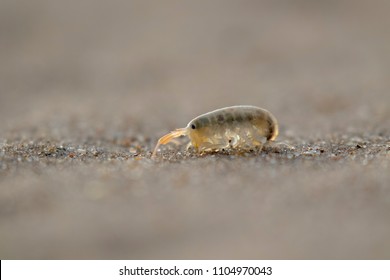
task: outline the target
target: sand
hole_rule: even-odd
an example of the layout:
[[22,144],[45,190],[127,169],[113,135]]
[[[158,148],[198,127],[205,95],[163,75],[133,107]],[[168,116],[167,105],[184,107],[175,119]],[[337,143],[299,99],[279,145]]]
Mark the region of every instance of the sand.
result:
[[[390,48],[388,3],[384,1],[168,1],[160,2],[130,1],[3,1],[0,5],[0,205],[0,259],[343,259],[390,259]],[[275,144],[267,146],[261,151],[243,154],[227,153],[198,154],[185,150],[185,144],[163,146],[156,161],[149,158],[158,138],[173,129],[185,126],[193,117],[221,107],[244,104],[259,106],[272,112],[280,123],[280,134]]]

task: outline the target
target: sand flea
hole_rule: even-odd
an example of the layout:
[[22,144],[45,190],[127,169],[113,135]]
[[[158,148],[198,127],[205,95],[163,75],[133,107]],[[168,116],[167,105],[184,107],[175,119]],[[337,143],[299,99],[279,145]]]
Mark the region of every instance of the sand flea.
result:
[[187,136],[190,141],[188,148],[192,146],[198,153],[217,151],[228,149],[246,150],[261,149],[266,142],[275,140],[278,134],[278,124],[276,118],[268,111],[259,107],[242,105],[223,108],[201,115],[190,121],[186,127],[177,129],[167,134],[160,138],[153,152],[152,157],[156,156],[159,147],[170,142],[175,138],[182,136]]

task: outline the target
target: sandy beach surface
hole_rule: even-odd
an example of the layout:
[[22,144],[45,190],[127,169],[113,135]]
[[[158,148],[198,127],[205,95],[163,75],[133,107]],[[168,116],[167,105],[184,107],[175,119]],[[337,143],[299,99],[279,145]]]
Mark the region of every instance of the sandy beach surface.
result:
[[[390,22],[388,1],[135,1],[50,1],[4,0],[0,7],[0,259],[390,259]],[[230,105],[255,105],[271,111],[280,123],[280,134],[275,145],[265,147],[263,151],[243,154],[221,153],[198,155],[181,145],[170,144],[162,147],[155,161],[150,158],[157,139],[175,128],[183,127],[195,116]]]

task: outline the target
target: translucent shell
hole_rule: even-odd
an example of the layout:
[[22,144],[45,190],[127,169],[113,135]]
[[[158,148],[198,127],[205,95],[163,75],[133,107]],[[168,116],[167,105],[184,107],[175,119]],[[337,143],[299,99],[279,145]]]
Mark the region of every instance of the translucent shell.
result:
[[227,148],[244,150],[257,149],[261,149],[264,143],[275,140],[278,134],[278,124],[276,119],[268,110],[253,106],[233,106],[216,110],[199,116],[190,121],[186,127],[174,130],[160,138],[151,157],[155,157],[158,149],[160,145],[167,144],[175,138],[182,136],[187,136],[190,141],[190,146],[193,146],[197,152],[219,151]]

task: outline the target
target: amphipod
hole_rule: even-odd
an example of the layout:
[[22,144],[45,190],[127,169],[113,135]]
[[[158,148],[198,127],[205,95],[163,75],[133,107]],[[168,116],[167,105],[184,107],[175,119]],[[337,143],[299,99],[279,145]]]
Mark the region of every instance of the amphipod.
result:
[[268,110],[253,106],[233,106],[216,110],[199,116],[190,121],[186,127],[177,129],[161,137],[158,141],[151,157],[155,157],[159,147],[170,142],[175,138],[182,136],[186,136],[190,139],[189,147],[193,146],[195,150],[199,153],[211,151],[220,151],[224,149],[235,149],[242,150],[261,149],[264,143],[275,140],[278,135],[278,124],[276,119]]

